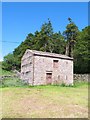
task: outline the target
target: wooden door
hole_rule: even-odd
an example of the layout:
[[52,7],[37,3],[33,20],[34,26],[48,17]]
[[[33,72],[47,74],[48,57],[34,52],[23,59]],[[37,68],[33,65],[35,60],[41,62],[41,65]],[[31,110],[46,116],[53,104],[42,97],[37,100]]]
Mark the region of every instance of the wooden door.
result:
[[52,82],[52,73],[46,73],[46,82],[47,84],[51,84]]

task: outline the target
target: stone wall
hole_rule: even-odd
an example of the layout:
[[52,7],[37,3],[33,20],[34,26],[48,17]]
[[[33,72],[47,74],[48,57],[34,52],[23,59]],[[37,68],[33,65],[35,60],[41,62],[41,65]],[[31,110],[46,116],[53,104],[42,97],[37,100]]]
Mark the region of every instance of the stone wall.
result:
[[[72,58],[70,58],[64,55],[54,54],[38,51],[26,50],[26,51],[21,60],[21,79],[27,82],[31,85],[43,85],[48,83],[49,80],[50,84],[59,84],[64,83],[69,84],[73,84],[73,62]],[[51,73],[51,78],[50,76]]]
[[27,51],[26,51],[23,57],[22,56],[21,65],[21,79],[25,82],[30,84],[31,86],[33,83],[33,54]]
[[74,74],[74,81],[88,81],[90,76],[90,74]]
[[[72,60],[68,60],[64,59],[55,58],[40,56],[35,56],[34,59],[34,85],[47,84],[46,81],[46,75],[47,73],[51,73],[52,75],[52,83],[50,84],[61,84],[63,82],[67,84],[72,84],[73,82],[73,62]],[[53,63],[54,60],[58,60],[58,67],[56,68],[54,68]]]

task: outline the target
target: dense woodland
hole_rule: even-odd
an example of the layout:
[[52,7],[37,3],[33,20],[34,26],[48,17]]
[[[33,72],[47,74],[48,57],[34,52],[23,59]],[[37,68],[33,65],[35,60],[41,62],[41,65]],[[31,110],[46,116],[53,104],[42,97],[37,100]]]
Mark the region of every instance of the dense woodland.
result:
[[68,18],[68,22],[69,22],[66,27],[66,29],[61,35],[61,32],[60,31],[56,32],[54,32],[51,21],[48,18],[48,21],[43,24],[42,25],[40,31],[37,30],[34,34],[30,33],[29,33],[24,41],[16,48],[14,50],[12,53],[10,53],[4,57],[4,61],[2,63],[2,68],[7,70],[11,70],[16,69],[20,71],[21,61],[21,59],[23,55],[26,50],[26,49],[30,49],[35,50],[44,51],[53,53],[64,54],[66,55],[74,58],[74,73],[89,73],[89,67],[90,53],[88,52],[89,48],[90,34],[90,26],[88,26],[82,29],[82,31],[80,31],[76,25],[72,20],[71,18]]

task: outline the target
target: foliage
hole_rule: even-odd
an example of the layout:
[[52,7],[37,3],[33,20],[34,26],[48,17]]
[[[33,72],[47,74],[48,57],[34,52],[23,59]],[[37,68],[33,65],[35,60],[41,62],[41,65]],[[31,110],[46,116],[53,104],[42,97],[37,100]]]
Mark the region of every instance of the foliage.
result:
[[12,77],[10,78],[6,78],[1,81],[0,82],[0,87],[23,87],[27,86],[27,84],[23,82],[23,81],[16,77]]
[[2,68],[2,74],[0,74],[1,77],[1,75],[4,76],[6,75],[7,77],[9,75],[14,76],[16,74],[11,71],[3,70]]
[[[62,36],[60,32],[56,33],[54,33],[52,37],[53,39],[52,43],[53,41],[53,51],[52,52],[60,54],[65,54],[65,49],[66,43],[63,36]],[[49,45],[49,47],[50,47],[50,46]]]
[[15,49],[12,54],[9,54],[4,57],[4,60],[2,64],[2,68],[7,70],[11,70],[15,68],[15,69],[20,70],[21,59],[26,50],[26,49],[30,49],[34,50],[33,49],[41,51],[51,52],[63,54],[65,53],[65,42],[64,38],[61,34],[60,32],[54,33],[53,30],[52,24],[50,20],[48,18],[48,22],[44,22],[46,23],[42,24],[41,29],[40,31],[36,31],[33,35],[32,33],[28,34],[28,35],[25,40],[26,41],[24,41],[16,48]]
[[[26,88],[27,84],[28,83],[26,83],[21,80],[16,76],[15,72],[11,71],[3,70],[2,68],[2,74],[0,74],[0,78],[2,75],[4,78],[0,80],[0,87],[24,87],[25,86]],[[0,72],[1,72],[1,71],[0,70]]]
[[77,35],[78,31],[78,27],[76,26],[74,22],[73,23],[71,18],[68,18],[69,22],[69,23],[66,27],[66,29],[63,33],[67,42],[66,49],[66,55],[71,56],[69,57],[73,57],[73,51],[76,40]]
[[0,62],[0,76],[2,73],[2,62]]
[[48,18],[48,22],[46,22],[43,24],[42,25],[40,31],[35,31],[35,34],[29,33],[26,38],[18,47],[14,49],[13,53],[10,53],[4,57],[4,61],[2,63],[2,68],[6,70],[10,70],[15,69],[20,70],[21,63],[21,59],[27,48],[28,49],[43,51],[50,52],[61,54],[66,54],[66,55],[74,57],[74,73],[89,73],[89,64],[88,64],[90,59],[90,55],[88,51],[89,47],[90,35],[90,26],[89,26],[85,28],[81,31],[78,30],[78,28],[74,22],[73,23],[71,18],[68,18],[69,22],[70,23],[66,26],[66,30],[63,32],[63,36],[60,32],[54,32],[51,21]]
[[90,26],[89,26],[85,28],[80,32],[79,32],[76,40],[76,44],[74,50],[74,72],[77,73],[89,73],[89,65],[88,67],[90,59],[90,54],[88,50],[89,50],[88,47],[89,47],[90,35]]
[[16,57],[12,54],[9,53],[8,55],[4,57],[4,61],[2,63],[2,68],[6,70],[12,70],[16,68],[19,68],[20,66],[20,61],[18,61],[17,57]]

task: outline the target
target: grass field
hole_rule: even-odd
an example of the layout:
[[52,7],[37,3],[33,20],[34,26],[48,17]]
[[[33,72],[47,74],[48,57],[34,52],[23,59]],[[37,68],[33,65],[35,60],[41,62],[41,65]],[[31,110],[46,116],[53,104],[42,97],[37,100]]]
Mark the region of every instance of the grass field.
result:
[[[0,103],[3,103],[1,104],[0,105],[0,118],[1,116],[4,118],[88,118],[88,84],[83,82],[77,83],[75,83],[73,87],[67,87],[62,85],[60,86],[53,86],[55,85],[47,86],[36,86],[32,87],[27,85],[23,83],[17,78],[6,78],[0,84],[1,84],[3,88],[0,88]],[[13,75],[13,73],[8,71],[2,70],[2,75]]]
[[5,118],[88,118],[88,86],[86,83],[80,84],[80,83],[75,87],[70,87],[52,86],[44,86],[26,87],[8,87],[2,88],[2,102],[2,117]]

